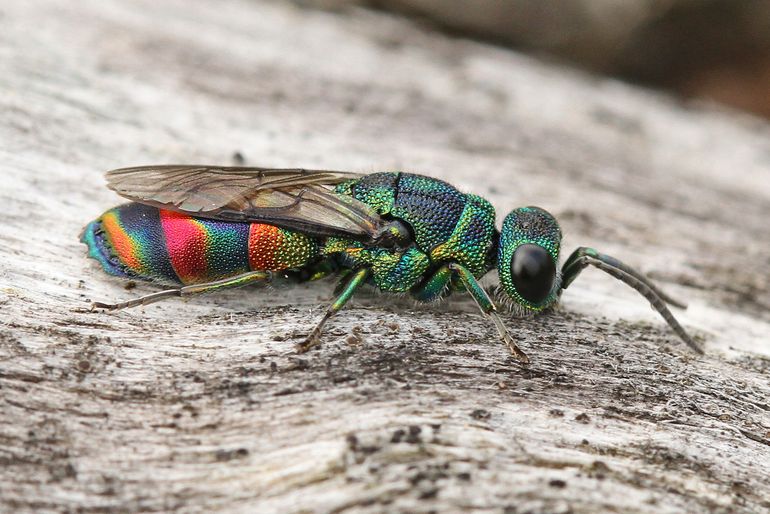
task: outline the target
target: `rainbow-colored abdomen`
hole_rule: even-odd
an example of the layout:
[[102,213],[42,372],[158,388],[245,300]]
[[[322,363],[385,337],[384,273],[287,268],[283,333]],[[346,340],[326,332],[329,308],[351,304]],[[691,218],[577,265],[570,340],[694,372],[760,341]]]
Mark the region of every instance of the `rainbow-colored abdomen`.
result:
[[81,238],[88,247],[90,256],[98,260],[107,272],[116,276],[149,280],[169,284],[193,284],[209,282],[255,270],[277,271],[302,267],[315,259],[318,253],[318,243],[311,236],[265,224],[225,222],[199,218],[138,203],[130,203],[109,210],[86,227]]

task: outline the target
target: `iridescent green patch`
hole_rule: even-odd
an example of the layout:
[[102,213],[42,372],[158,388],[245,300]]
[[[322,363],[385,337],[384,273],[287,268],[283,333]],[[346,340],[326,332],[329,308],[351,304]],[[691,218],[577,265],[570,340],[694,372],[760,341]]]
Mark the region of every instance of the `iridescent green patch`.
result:
[[447,241],[433,248],[430,253],[431,259],[436,262],[456,262],[463,265],[477,278],[483,276],[489,269],[490,263],[489,254],[493,244],[495,213],[493,206],[486,200],[476,195],[467,195],[467,203],[453,232]]
[[390,292],[406,292],[418,284],[430,266],[430,258],[413,246],[405,250],[396,250],[373,247],[366,247],[361,243],[345,239],[335,238],[329,238],[322,252],[330,256],[336,254],[346,268],[372,268],[372,280],[379,289]]

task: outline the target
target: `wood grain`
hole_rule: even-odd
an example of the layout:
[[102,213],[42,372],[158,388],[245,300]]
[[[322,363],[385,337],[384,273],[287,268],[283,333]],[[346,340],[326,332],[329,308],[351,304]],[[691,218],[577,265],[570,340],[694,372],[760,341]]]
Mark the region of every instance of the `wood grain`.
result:
[[[702,105],[684,105],[671,98],[532,60],[514,52],[425,32],[403,20],[361,11],[334,14],[305,10],[282,3],[236,0],[55,2],[18,0],[0,7],[0,203],[0,511],[369,512],[760,512],[770,510],[770,272],[770,131],[763,121]],[[155,290],[147,284],[129,290],[97,269],[77,239],[83,225],[120,200],[102,183],[104,169],[155,163],[229,163],[237,151],[252,165],[365,171],[403,169],[440,177],[492,201],[501,217],[515,206],[537,204],[558,215],[565,233],[565,249],[589,244],[639,267],[691,307],[676,314],[707,350],[703,358],[689,353],[635,292],[597,271],[587,271],[566,293],[559,313],[505,321],[534,363],[524,369],[509,358],[489,325],[466,298],[418,309],[403,299],[368,293],[330,323],[321,349],[299,357],[292,350],[323,312],[333,284],[270,290],[254,288],[111,314],[79,312],[91,300],[121,300]]]

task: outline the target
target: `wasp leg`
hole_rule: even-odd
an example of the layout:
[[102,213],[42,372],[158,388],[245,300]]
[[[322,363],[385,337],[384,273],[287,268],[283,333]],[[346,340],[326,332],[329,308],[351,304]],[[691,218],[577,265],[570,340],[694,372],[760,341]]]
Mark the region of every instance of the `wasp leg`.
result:
[[666,305],[666,303],[683,308],[687,308],[685,304],[674,300],[661,291],[644,275],[612,257],[587,247],[579,247],[571,255],[562,267],[562,290],[567,288],[575,279],[579,273],[589,265],[602,270],[632,287],[646,298],[654,309],[659,313],[679,337],[692,349],[701,355],[705,352],[689,335],[674,317]]
[[357,289],[367,281],[371,274],[371,270],[367,268],[363,268],[354,272],[352,276],[327,310],[324,316],[303,343],[297,345],[297,352],[303,353],[309,350],[320,342],[319,336],[326,322],[335,314],[342,309],[352,296]]
[[529,363],[529,359],[525,353],[518,347],[508,332],[500,317],[497,313],[497,309],[489,296],[470,272],[463,266],[457,263],[450,263],[445,266],[454,276],[458,277],[467,290],[471,295],[483,313],[492,319],[501,338],[509,349],[513,357],[522,363]]
[[447,265],[443,265],[432,274],[429,278],[410,291],[411,295],[420,302],[432,302],[437,300],[443,296],[449,287],[453,274]]
[[112,304],[97,302],[93,302],[92,309],[104,309],[110,311],[150,304],[171,297],[183,297],[212,292],[223,289],[235,288],[256,282],[269,282],[272,277],[272,273],[268,271],[252,271],[232,277],[206,283],[190,285],[175,289],[164,290],[134,299],[123,302]]

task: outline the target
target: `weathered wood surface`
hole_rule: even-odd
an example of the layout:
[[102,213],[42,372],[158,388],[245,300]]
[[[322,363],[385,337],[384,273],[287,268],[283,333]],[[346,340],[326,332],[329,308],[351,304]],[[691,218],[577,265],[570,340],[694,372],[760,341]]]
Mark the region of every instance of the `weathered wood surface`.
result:
[[[143,511],[378,512],[382,511],[581,512],[766,512],[770,510],[770,229],[770,129],[764,122],[704,107],[681,105],[665,97],[532,61],[513,52],[425,33],[398,19],[361,12],[337,15],[254,1],[17,2],[0,6],[0,249],[0,511]],[[119,200],[103,187],[102,170],[125,165],[172,162],[228,162],[237,150],[252,164],[367,170],[406,169],[438,176],[490,199],[503,213],[520,204],[539,204],[561,217],[566,249],[588,243],[639,266],[691,306],[677,316],[708,350],[702,358],[687,351],[635,292],[592,270],[571,287],[558,314],[507,322],[534,362],[527,369],[515,364],[468,300],[416,309],[409,303],[369,294],[329,324],[323,348],[298,358],[291,350],[321,313],[332,285],[273,291],[250,289],[112,314],[77,313],[88,299],[125,299],[154,289],[143,285],[129,291],[99,271],[77,239],[82,225]]]

